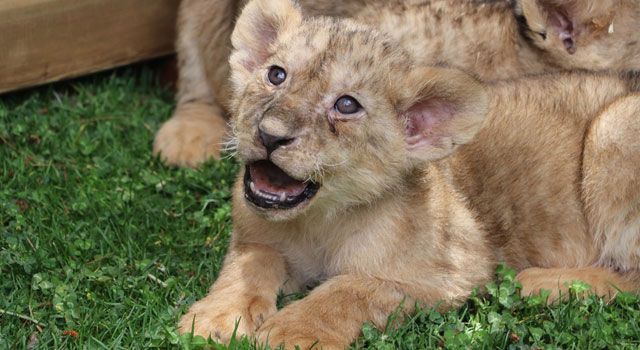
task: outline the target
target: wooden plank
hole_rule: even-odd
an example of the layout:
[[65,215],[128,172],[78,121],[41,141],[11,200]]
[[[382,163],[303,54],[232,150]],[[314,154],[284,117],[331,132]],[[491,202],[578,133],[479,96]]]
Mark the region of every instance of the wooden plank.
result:
[[0,93],[21,88],[73,77],[168,54],[173,52],[175,21],[179,0],[0,0]]

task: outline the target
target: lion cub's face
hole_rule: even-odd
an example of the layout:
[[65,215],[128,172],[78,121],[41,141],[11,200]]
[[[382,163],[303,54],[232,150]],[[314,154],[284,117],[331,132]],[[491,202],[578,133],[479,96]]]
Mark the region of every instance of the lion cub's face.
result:
[[426,160],[441,158],[472,136],[482,120],[485,100],[483,89],[467,75],[454,71],[412,67],[409,56],[374,30],[349,21],[325,18],[303,19],[297,7],[287,0],[255,0],[244,9],[233,34],[232,79],[235,88],[233,129],[239,158],[245,165],[244,180],[244,198],[260,213],[273,220],[289,219],[307,210],[335,211],[370,201],[402,186],[404,177],[416,164],[416,159]]

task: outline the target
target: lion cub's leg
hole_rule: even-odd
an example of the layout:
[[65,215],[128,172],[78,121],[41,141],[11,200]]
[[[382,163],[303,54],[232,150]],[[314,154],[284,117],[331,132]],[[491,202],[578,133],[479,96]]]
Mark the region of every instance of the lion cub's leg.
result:
[[556,298],[560,290],[567,292],[567,281],[580,280],[592,285],[592,291],[600,296],[613,297],[618,290],[627,291],[638,291],[640,284],[637,276],[640,269],[640,95],[636,94],[619,99],[602,112],[593,122],[586,136],[583,165],[583,197],[590,228],[594,234],[594,243],[600,251],[599,267],[555,269],[530,268],[521,272],[518,277],[523,286],[523,294],[537,293],[542,288],[552,291],[552,298]]
[[197,102],[179,103],[171,119],[164,123],[156,135],[154,143],[154,154],[159,155],[164,162],[169,165],[191,167],[195,167],[211,158],[218,159],[227,133],[227,123],[223,116],[221,108],[214,104],[199,101]]
[[276,312],[276,303],[277,293],[284,281],[286,276],[284,260],[278,252],[267,246],[256,244],[237,244],[231,247],[219,276],[206,297],[192,305],[187,313],[181,319],[179,323],[179,331],[184,334],[193,331],[194,335],[209,336],[225,343],[229,341],[238,321],[237,335],[253,336],[256,330],[265,320]]
[[203,0],[186,0],[181,3],[178,21],[178,34],[177,45],[179,73],[178,83],[177,106],[171,118],[159,129],[154,142],[154,154],[158,154],[169,165],[195,167],[210,158],[218,158],[227,132],[227,122],[222,106],[216,98],[224,98],[228,93],[227,79],[229,74],[229,66],[227,60],[230,53],[230,39],[236,8],[236,0],[207,1]]
[[[343,275],[334,277],[317,287],[305,298],[290,304],[266,321],[257,332],[258,343],[268,342],[273,347],[284,344],[286,349],[293,349],[296,345],[303,349],[345,349],[360,333],[362,324],[371,320],[379,329],[384,329],[389,315],[396,310],[403,301],[407,309],[413,307],[415,301],[404,299],[405,295],[392,283],[373,278],[361,276]],[[434,302],[443,298],[442,293],[434,289],[432,299],[426,301]]]
[[630,276],[626,276],[618,273],[608,268],[592,267],[587,267],[583,268],[532,268],[526,269],[520,272],[517,277],[518,280],[522,285],[521,295],[531,295],[540,293],[542,289],[550,291],[549,302],[556,300],[561,296],[567,296],[569,293],[569,288],[573,281],[581,281],[590,285],[591,289],[589,292],[601,297],[612,298],[617,294],[618,290],[625,291],[634,291],[638,286],[637,282]]
[[584,176],[583,193],[588,221],[601,254],[599,263],[603,266],[612,266],[623,271],[640,269],[640,93],[619,99],[602,112],[593,123],[587,135],[585,142],[583,169]]

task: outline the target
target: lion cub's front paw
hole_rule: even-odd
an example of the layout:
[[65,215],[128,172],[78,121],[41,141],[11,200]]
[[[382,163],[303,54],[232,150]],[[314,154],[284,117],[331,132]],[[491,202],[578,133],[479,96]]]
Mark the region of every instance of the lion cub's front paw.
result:
[[156,135],[154,143],[154,154],[159,155],[163,161],[169,165],[195,167],[211,158],[219,158],[221,148],[226,136],[226,121],[216,109],[209,105],[192,103],[178,107],[171,119],[164,123]]
[[193,329],[193,334],[202,336],[206,338],[210,336],[217,341],[224,343],[228,343],[232,336],[235,329],[237,337],[244,335],[249,336],[253,336],[258,328],[263,324],[266,319],[277,311],[274,303],[262,297],[256,296],[251,298],[241,298],[244,300],[232,304],[229,301],[216,298],[205,298],[195,303],[181,319],[178,327],[180,333],[190,333]]
[[283,345],[285,349],[294,349],[298,347],[303,350],[311,349],[340,350],[344,349],[349,345],[349,341],[340,341],[328,336],[322,334],[322,330],[317,328],[313,318],[318,316],[311,314],[304,315],[284,309],[267,320],[257,331],[256,337],[259,344],[268,344],[273,348]]

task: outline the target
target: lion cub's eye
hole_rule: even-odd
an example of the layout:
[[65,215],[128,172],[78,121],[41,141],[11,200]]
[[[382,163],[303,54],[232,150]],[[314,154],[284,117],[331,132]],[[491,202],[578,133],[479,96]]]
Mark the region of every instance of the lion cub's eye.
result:
[[346,95],[339,98],[336,102],[334,107],[339,113],[344,114],[352,114],[356,113],[362,109],[362,107],[356,99],[350,96]]
[[287,74],[285,70],[281,67],[277,66],[273,66],[269,68],[268,77],[268,79],[270,83],[276,86],[281,84],[286,80]]

